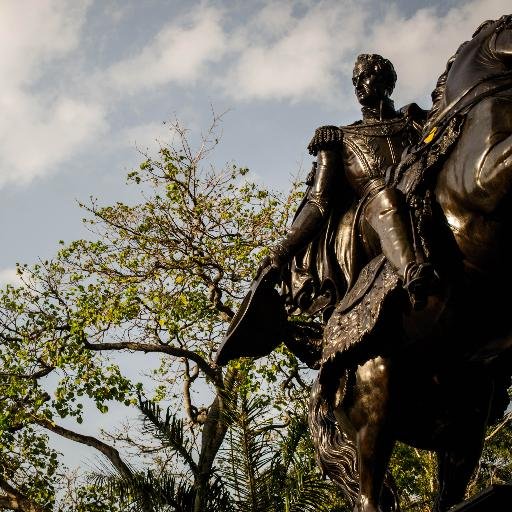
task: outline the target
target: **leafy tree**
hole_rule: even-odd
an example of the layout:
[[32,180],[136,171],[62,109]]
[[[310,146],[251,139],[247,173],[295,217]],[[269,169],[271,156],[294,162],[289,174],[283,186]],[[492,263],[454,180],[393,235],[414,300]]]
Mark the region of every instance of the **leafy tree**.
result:
[[[499,484],[512,483],[512,460],[511,456],[512,436],[512,411],[510,403],[504,416],[496,424],[489,427],[485,440],[482,455],[480,459],[478,467],[469,486],[469,493],[473,494],[493,484]],[[509,388],[509,395],[512,394],[512,388]]]
[[[12,488],[31,497],[34,505],[49,511],[56,492],[55,481],[45,475],[42,496],[25,487],[23,478],[9,469],[16,435],[43,440],[45,430],[94,447],[106,456],[120,474],[130,477],[134,472],[114,447],[94,437],[81,435],[58,424],[59,418],[74,417],[79,423],[83,421],[83,399],[92,399],[100,411],[106,413],[111,399],[133,404],[140,389],[123,376],[118,366],[108,359],[108,353],[123,351],[160,354],[163,362],[153,376],[160,382],[154,398],[171,403],[174,409],[183,411],[181,419],[194,455],[183,461],[192,476],[196,512],[204,509],[215,459],[226,434],[223,395],[236,380],[237,365],[223,373],[212,360],[234,308],[244,294],[261,255],[257,252],[282,233],[295,207],[298,193],[286,198],[248,181],[248,169],[230,165],[218,172],[206,162],[216,143],[216,121],[195,151],[189,144],[186,131],[178,124],[171,126],[172,144],[162,144],[156,156],[144,155],[144,162],[127,179],[143,193],[141,202],[100,207],[95,199],[83,206],[89,216],[85,221],[94,236],[63,245],[53,260],[18,267],[22,286],[5,288],[0,297],[0,359],[5,377],[0,381],[2,468],[6,483],[0,487],[8,496]],[[33,455],[32,473],[39,476],[46,470]],[[207,395],[209,404],[200,398]]]
[[434,453],[414,448],[398,442],[394,451],[392,460],[390,465],[398,488],[400,492],[400,498],[401,506],[404,511],[430,511],[433,503],[437,486],[437,472],[436,457]]
[[[104,364],[101,355],[86,350],[71,332],[65,312],[61,310],[56,299],[50,296],[38,277],[44,274],[50,287],[56,286],[54,264],[43,262],[25,271],[25,286],[17,288],[9,286],[0,294],[0,363],[2,377],[0,383],[0,488],[4,493],[0,501],[13,510],[49,510],[53,508],[58,481],[57,468],[57,452],[49,446],[47,431],[93,446],[109,457],[121,472],[126,470],[115,449],[90,436],[84,436],[63,427],[56,422],[56,418],[70,416],[82,421],[82,405],[79,400],[80,395],[91,397],[100,409],[106,410],[106,401],[112,399],[127,400],[131,384],[122,377],[115,366]],[[47,376],[55,375],[56,384],[52,394],[48,393]]]
[[[254,369],[253,365],[247,364],[239,370],[237,387],[224,397],[226,416],[225,420],[229,426],[208,491],[208,500],[204,505],[204,510],[210,512],[281,512],[306,511],[346,512],[345,504],[336,488],[322,478],[314,463],[313,450],[307,426],[306,394],[294,393],[291,416],[285,415],[283,422],[275,423],[276,410],[271,410],[271,403],[280,403],[280,398],[272,402],[267,393],[249,391],[253,386],[249,371]],[[169,410],[164,415],[156,404],[145,401],[139,404],[145,419],[146,428],[168,448],[176,454],[175,464],[158,472],[152,471],[135,473],[130,477],[111,476],[98,478],[99,487],[121,497],[123,505],[144,512],[170,510],[189,512],[192,508],[195,496],[189,472],[177,460],[191,457],[190,445],[183,428],[183,422]]]

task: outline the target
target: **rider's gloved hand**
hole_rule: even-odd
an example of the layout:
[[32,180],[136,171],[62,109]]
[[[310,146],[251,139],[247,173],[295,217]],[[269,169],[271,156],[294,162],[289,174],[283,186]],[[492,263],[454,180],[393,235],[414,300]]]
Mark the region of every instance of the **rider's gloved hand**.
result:
[[286,263],[286,259],[281,256],[278,250],[271,249],[270,254],[264,257],[260,263],[255,276],[254,279],[258,279],[262,272],[268,268],[270,268],[272,274],[276,277],[280,275],[283,267]]

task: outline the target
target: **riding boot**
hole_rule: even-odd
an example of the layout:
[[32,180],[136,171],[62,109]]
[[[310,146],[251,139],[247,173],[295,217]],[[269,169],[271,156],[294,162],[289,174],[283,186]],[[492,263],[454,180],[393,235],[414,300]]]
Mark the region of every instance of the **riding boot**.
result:
[[411,239],[412,226],[405,220],[408,218],[402,194],[398,190],[390,188],[382,188],[369,199],[365,208],[365,217],[369,223],[379,236],[382,250],[387,259],[397,272],[403,282],[403,287],[407,290],[413,309],[421,309],[426,305],[434,273],[431,265],[422,261],[416,254]]

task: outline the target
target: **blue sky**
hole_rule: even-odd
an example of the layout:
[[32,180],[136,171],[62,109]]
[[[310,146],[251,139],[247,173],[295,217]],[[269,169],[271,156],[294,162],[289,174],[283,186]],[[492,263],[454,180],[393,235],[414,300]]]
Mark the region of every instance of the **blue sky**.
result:
[[316,127],[325,124],[348,124],[360,116],[351,85],[351,68],[358,53],[379,53],[393,61],[399,77],[394,98],[398,106],[415,101],[425,108],[430,106],[429,95],[448,58],[482,21],[511,12],[510,0],[392,1],[373,0],[269,1],[215,0],[208,1],[158,0],[19,0],[0,3],[0,103],[2,114],[0,125],[0,231],[3,243],[0,253],[0,283],[13,280],[15,262],[32,262],[53,255],[60,239],[68,241],[84,235],[76,199],[86,200],[91,194],[104,203],[133,199],[133,193],[125,184],[125,175],[141,160],[134,146],[154,146],[155,139],[165,140],[166,129],[163,123],[176,117],[196,135],[207,127],[211,119],[211,104],[217,113],[229,110],[222,121],[223,139],[213,159],[218,166],[230,161],[249,167],[254,177],[272,187],[286,189],[301,167],[309,168],[311,160],[305,148]]
[[140,161],[134,144],[145,147],[166,136],[162,122],[177,117],[196,134],[210,122],[210,104],[218,112],[230,109],[223,122],[223,141],[214,158],[219,165],[231,160],[250,168],[255,176],[271,186],[285,189],[300,167],[311,165],[305,147],[316,125],[349,123],[359,116],[349,77],[355,56],[362,52],[378,52],[394,61],[399,77],[395,98],[397,105],[415,101],[428,108],[430,90],[448,57],[482,20],[499,16],[511,8],[507,0],[424,2],[386,2],[378,0],[260,1],[217,0],[197,2],[146,0],[20,0],[0,5],[0,103],[3,113],[0,134],[0,230],[4,244],[0,256],[0,281],[12,278],[15,261],[29,262],[52,255],[59,239],[71,240],[83,234],[76,200],[94,195],[105,201],[129,199],[131,192],[124,184],[124,175]]

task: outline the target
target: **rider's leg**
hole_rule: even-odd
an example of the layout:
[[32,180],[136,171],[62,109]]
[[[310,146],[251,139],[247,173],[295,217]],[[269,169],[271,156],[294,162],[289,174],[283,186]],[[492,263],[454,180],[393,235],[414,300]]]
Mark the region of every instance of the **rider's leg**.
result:
[[400,191],[390,188],[383,188],[372,196],[368,201],[365,208],[365,217],[369,223],[379,236],[383,253],[402,279],[405,287],[408,291],[413,305],[419,309],[424,306],[427,298],[430,278],[427,271],[428,267],[420,259],[416,253],[412,241],[412,228],[404,199]]
[[380,357],[369,361],[358,368],[356,376],[356,384],[354,405],[350,411],[350,419],[357,431],[357,439],[360,486],[358,502],[355,508],[355,512],[380,512],[379,503],[383,483],[390,456],[394,445],[394,441],[388,429],[389,408],[388,387],[389,381],[387,361]]

